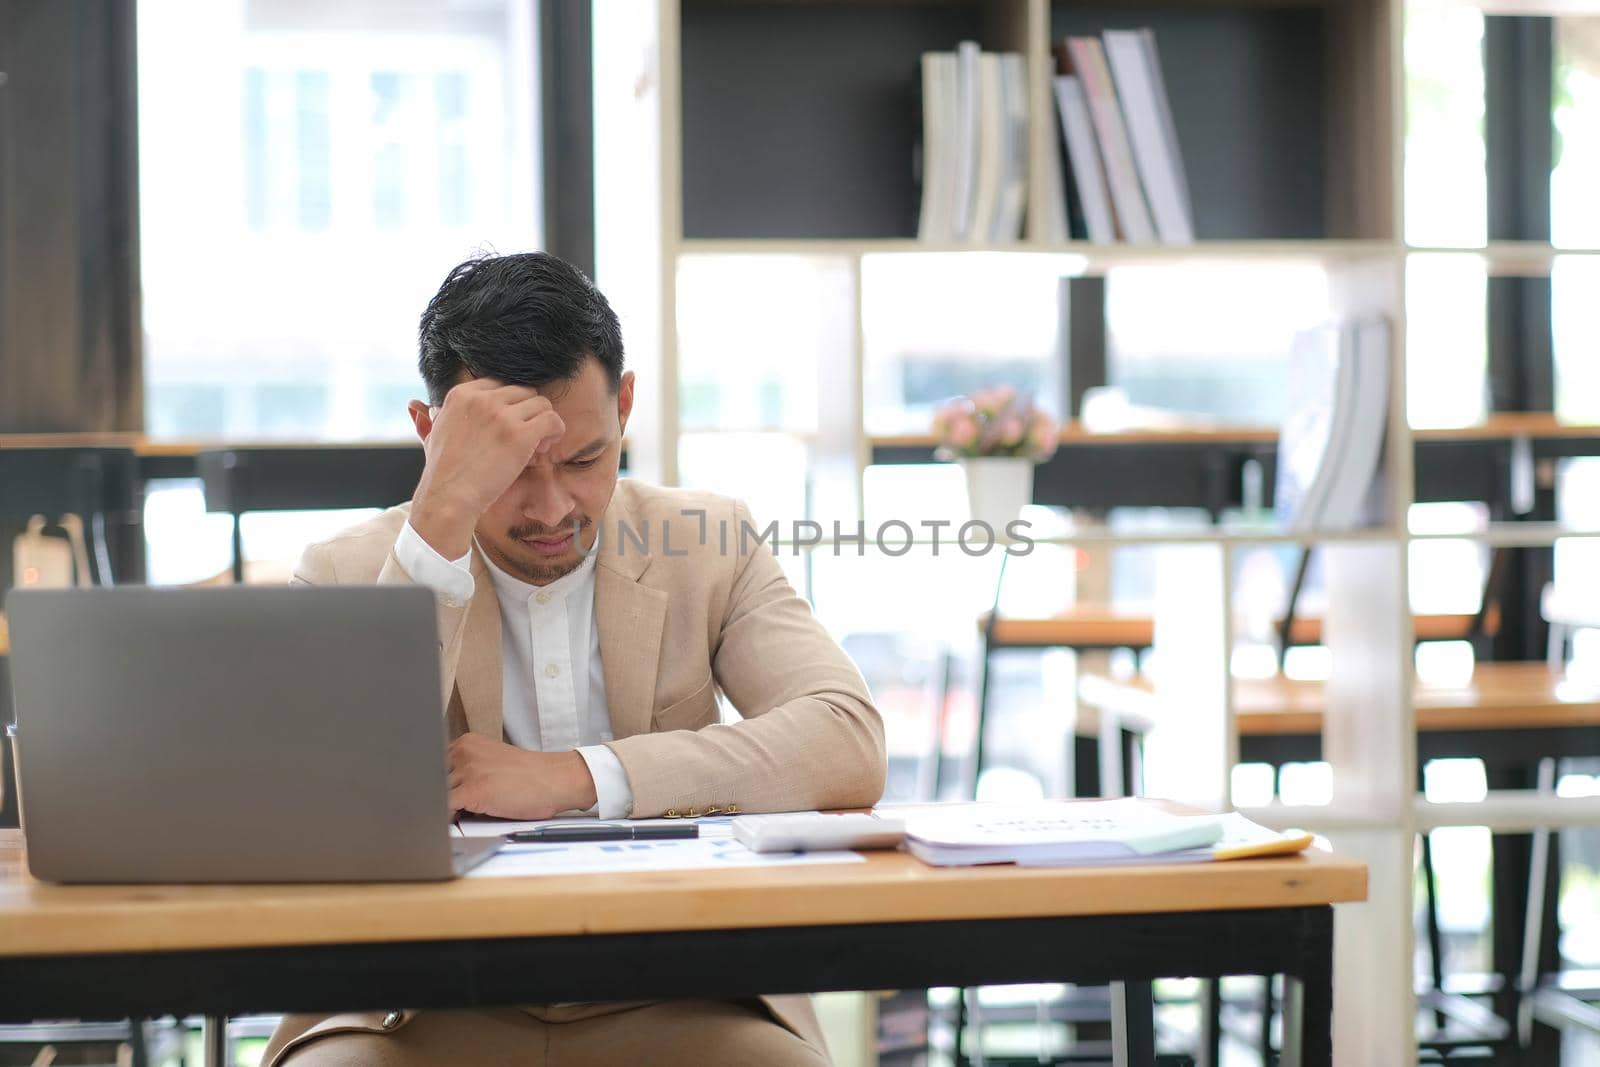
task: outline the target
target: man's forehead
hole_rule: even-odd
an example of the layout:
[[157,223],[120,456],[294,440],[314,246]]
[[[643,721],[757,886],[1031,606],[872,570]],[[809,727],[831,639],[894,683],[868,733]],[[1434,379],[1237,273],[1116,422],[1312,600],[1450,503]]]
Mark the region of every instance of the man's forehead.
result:
[[[614,395],[611,391],[605,373],[596,360],[588,359],[578,373],[570,378],[551,381],[538,386],[529,386],[535,393],[548,399],[554,408],[566,418],[588,414],[603,416],[614,405]],[[480,377],[463,367],[455,383],[459,385]]]

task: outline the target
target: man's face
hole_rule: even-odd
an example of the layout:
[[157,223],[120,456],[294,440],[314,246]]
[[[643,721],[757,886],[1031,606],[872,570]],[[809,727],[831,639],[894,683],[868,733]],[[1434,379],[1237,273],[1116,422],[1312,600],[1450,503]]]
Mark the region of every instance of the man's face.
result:
[[582,552],[592,549],[618,477],[623,431],[632,408],[634,374],[627,372],[614,395],[600,361],[589,358],[576,378],[540,388],[564,423],[561,439],[542,456],[537,456],[477,521],[476,536],[484,551],[508,574],[535,585],[545,585],[574,570],[583,560]]

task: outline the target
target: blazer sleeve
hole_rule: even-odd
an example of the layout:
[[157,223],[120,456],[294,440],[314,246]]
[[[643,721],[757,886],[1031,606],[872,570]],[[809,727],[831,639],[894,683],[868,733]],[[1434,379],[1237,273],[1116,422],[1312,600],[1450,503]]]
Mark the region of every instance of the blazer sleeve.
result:
[[[442,683],[441,707],[448,707],[460,658],[467,614],[467,604],[454,602],[436,594],[435,598]],[[335,549],[341,541],[313,543],[304,552],[290,579],[290,584],[321,585],[342,584]],[[411,585],[416,584],[397,559],[391,545],[387,551],[384,561],[375,581],[376,585]],[[349,584],[375,584],[370,582],[358,583],[352,577]]]
[[[762,543],[749,553],[736,555],[730,596],[712,652],[712,674],[743,718],[741,722],[622,738],[610,743],[630,778],[634,817],[655,817],[670,811],[686,814],[733,807],[748,812],[866,807],[881,799],[887,773],[883,725],[859,670],[813,615],[808,603],[794,592],[769,547]],[[740,503],[736,517],[747,522],[750,514]]]

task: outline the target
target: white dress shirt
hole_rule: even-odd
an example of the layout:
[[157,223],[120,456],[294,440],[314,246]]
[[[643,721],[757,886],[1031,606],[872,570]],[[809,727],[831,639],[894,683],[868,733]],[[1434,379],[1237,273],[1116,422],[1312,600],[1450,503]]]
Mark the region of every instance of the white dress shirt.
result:
[[[632,791],[619,759],[603,744],[613,739],[604,683],[597,622],[594,617],[594,558],[585,558],[578,568],[545,586],[530,585],[504,572],[483,554],[500,606],[502,643],[502,719],[507,740],[523,749],[550,752],[578,750],[595,783],[597,801],[593,811],[601,818],[624,818],[632,813]],[[396,559],[411,578],[454,604],[465,604],[476,591],[468,554],[457,560],[446,560],[407,523],[402,529],[395,547]]]

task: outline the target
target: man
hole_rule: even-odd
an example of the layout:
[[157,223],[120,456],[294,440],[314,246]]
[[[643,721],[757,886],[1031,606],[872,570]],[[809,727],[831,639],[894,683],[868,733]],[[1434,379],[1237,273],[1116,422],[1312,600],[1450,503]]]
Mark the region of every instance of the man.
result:
[[[742,504],[712,495],[617,480],[622,439],[634,401],[634,374],[624,370],[619,320],[583,273],[554,257],[539,253],[474,259],[453,269],[420,320],[420,366],[429,397],[408,407],[425,452],[425,469],[411,502],[306,550],[294,580],[314,584],[425,584],[436,593],[445,713],[450,731],[449,796],[457,810],[524,820],[586,810],[608,819],[865,806],[880,798],[886,771],[882,726],[860,674],[789,586]],[[300,1067],[332,1065],[826,1063],[820,1030],[804,996],[741,1001],[555,1005],[472,1012],[400,1011],[286,1018],[262,1063]],[[744,718],[719,724],[718,689]]]

